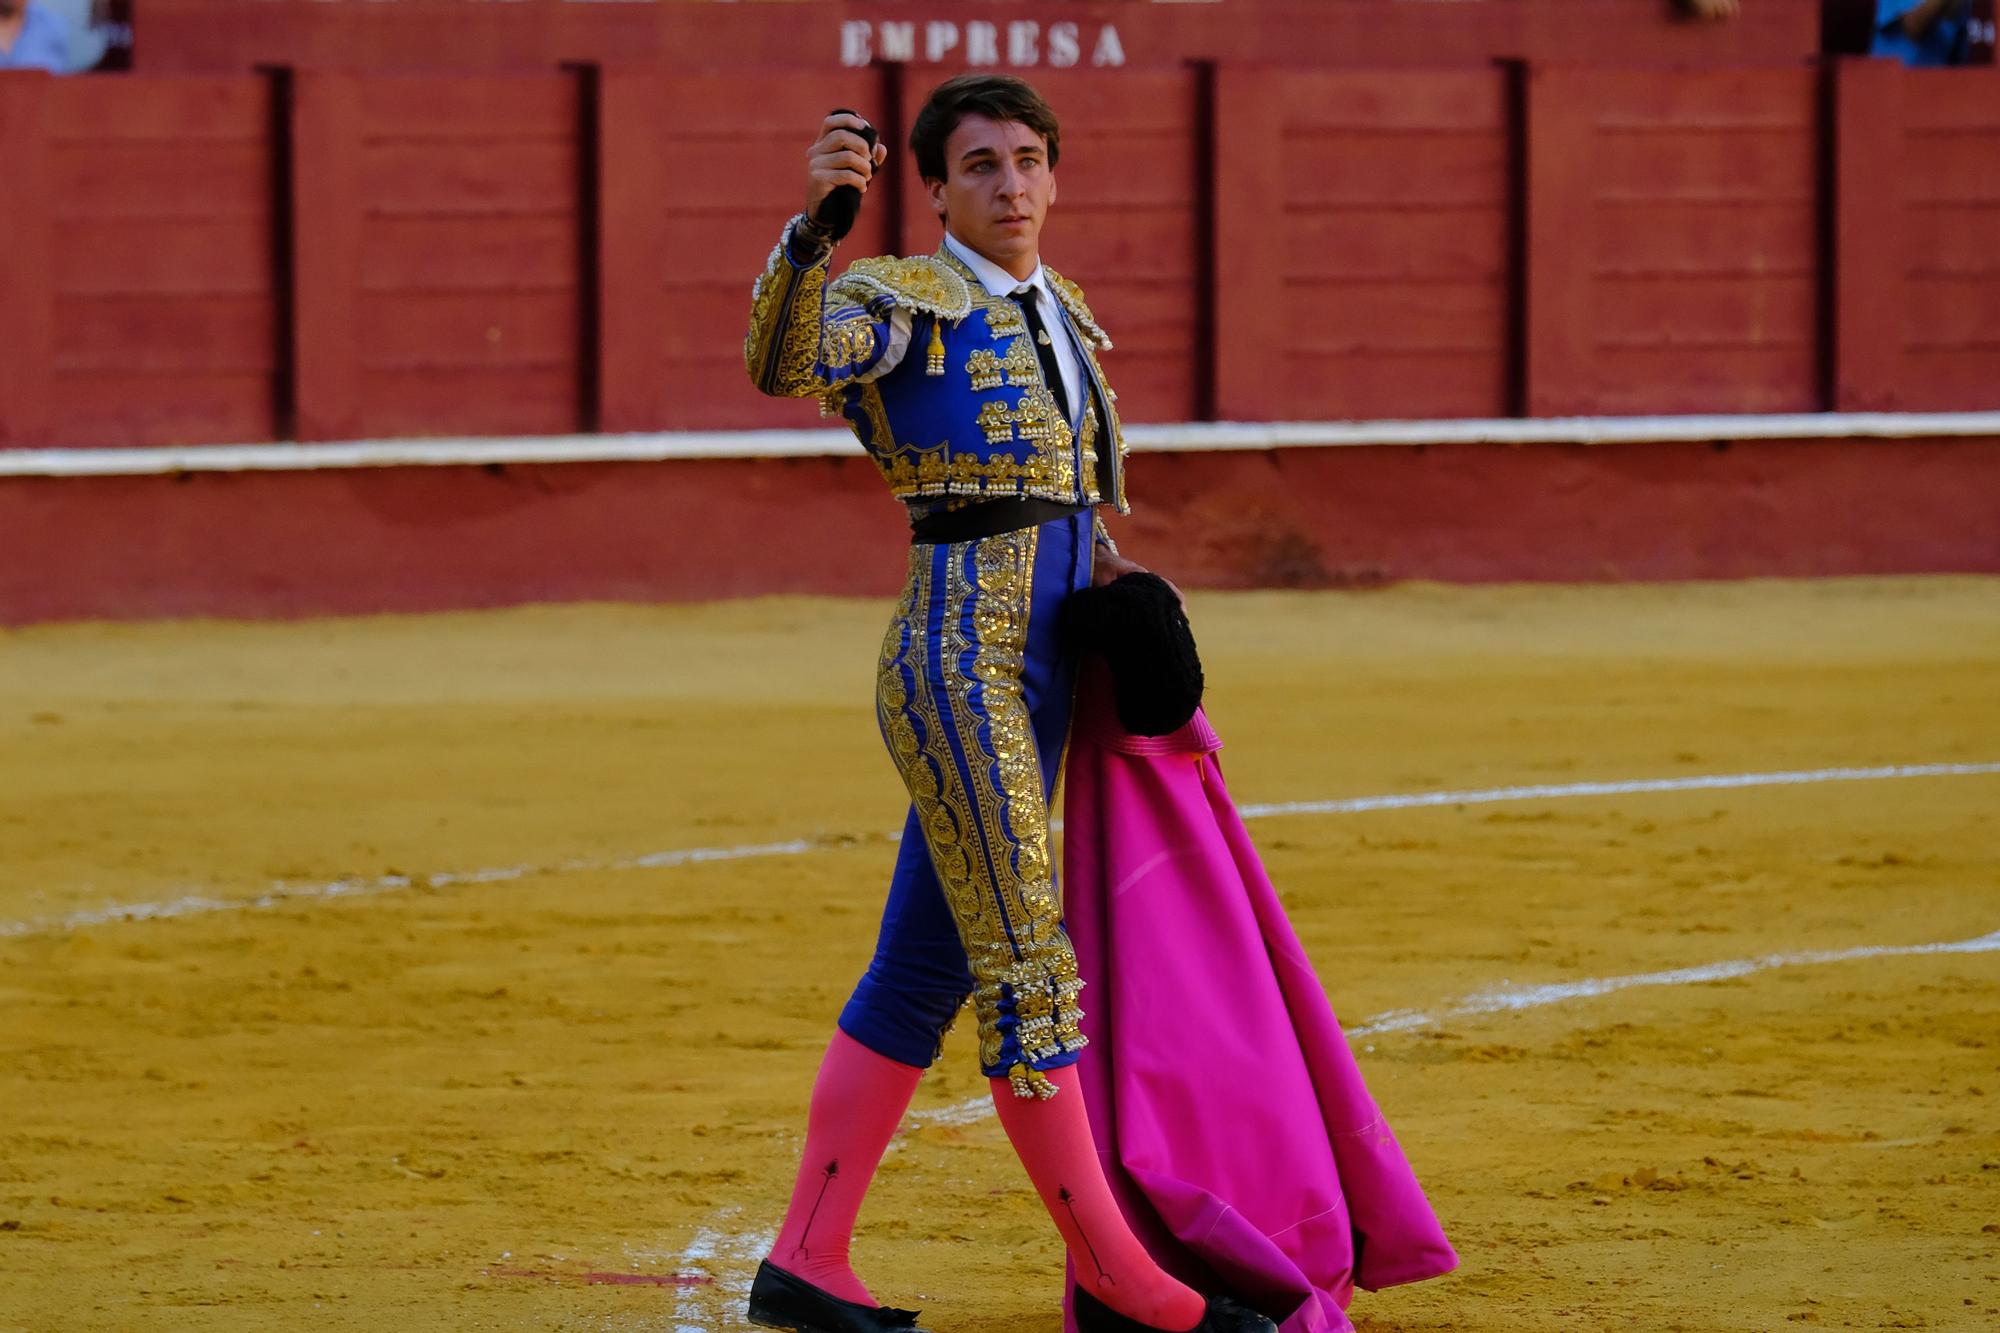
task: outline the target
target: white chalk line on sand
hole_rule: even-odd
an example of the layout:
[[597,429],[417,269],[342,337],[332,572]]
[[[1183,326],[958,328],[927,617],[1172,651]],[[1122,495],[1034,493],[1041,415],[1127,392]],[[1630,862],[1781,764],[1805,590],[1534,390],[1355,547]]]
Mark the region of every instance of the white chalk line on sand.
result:
[[1644,987],[1683,986],[1731,979],[1771,970],[1887,957],[2000,952],[2000,929],[1986,935],[1966,940],[1908,945],[1867,946],[1764,955],[1655,972],[1536,985],[1505,985],[1468,995],[1434,1012],[1399,1010],[1376,1015],[1345,1031],[1350,1038],[1431,1027],[1445,1019],[1513,1012]]
[[725,1309],[740,1310],[746,1306],[755,1267],[776,1241],[776,1231],[731,1235],[715,1230],[740,1210],[732,1207],[718,1211],[680,1254],[676,1270],[684,1276],[700,1271],[714,1279],[707,1292],[689,1285],[677,1289],[673,1333],[713,1333],[715,1315],[712,1308],[719,1296]]
[[[573,859],[544,865],[524,865],[422,875],[394,874],[301,884],[280,881],[255,898],[231,899],[191,895],[159,902],[116,905],[45,918],[0,923],[0,939],[58,933],[112,923],[167,919],[229,911],[266,910],[297,902],[370,896],[416,888],[438,889],[509,882],[542,875],[658,869],[706,863],[800,855],[855,846],[864,839],[837,836],[728,847],[673,849],[620,860]],[[1242,805],[1238,811],[1245,820],[1283,816],[1352,813],[1572,797],[1735,789],[1820,783],[2000,774],[2000,763],[1957,763],[1837,768],[1562,784],[1543,784],[1482,789],[1381,795],[1310,802]]]
[[1238,812],[1246,819],[1290,815],[1340,813],[1570,797],[1710,790],[1832,782],[2000,774],[2000,763],[1972,763],[1851,767],[1604,782],[1520,786],[1474,791],[1452,791],[1353,798],[1325,801],[1241,806]]
[[[1504,985],[1467,995],[1434,1010],[1391,1010],[1342,1028],[1349,1040],[1433,1027],[1448,1019],[1510,1013],[1639,988],[1681,986],[1738,978],[1769,970],[1889,957],[2000,952],[2000,929],[1986,935],[1966,940],[1908,945],[1867,946],[1763,955],[1661,971],[1536,985]],[[907,1119],[919,1126],[955,1126],[978,1122],[993,1112],[989,1098],[977,1097],[948,1106],[911,1112]]]
[[[1527,986],[1504,985],[1467,995],[1433,1011],[1397,1010],[1375,1015],[1343,1031],[1350,1040],[1422,1029],[1452,1018],[1512,1013],[1644,987],[1682,986],[1737,978],[1776,969],[1901,956],[2000,953],[2000,929],[1986,935],[1967,940],[1898,946],[1871,946],[1762,955],[1663,971]],[[982,1095],[946,1106],[909,1112],[903,1133],[926,1127],[971,1125],[994,1117],[991,1097]],[[734,1282],[717,1282],[727,1298],[725,1315],[743,1307],[751,1272],[773,1242],[768,1234],[731,1243]],[[701,1324],[689,1322],[688,1316],[698,1310],[703,1298],[690,1289],[681,1289],[678,1333],[702,1333]],[[682,1269],[713,1256],[715,1232],[703,1228],[685,1254]]]

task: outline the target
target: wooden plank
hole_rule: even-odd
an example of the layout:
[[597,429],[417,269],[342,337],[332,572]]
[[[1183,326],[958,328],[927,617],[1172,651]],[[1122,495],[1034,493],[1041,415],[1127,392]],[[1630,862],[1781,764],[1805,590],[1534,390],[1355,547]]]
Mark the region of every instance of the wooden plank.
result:
[[1924,410],[1992,410],[2000,407],[2000,348],[1990,346],[1948,350],[1920,350],[1906,353],[1904,360],[1910,386],[1909,397]]
[[1604,100],[1595,119],[1599,129],[1613,131],[1628,127],[1669,127],[1676,131],[1763,129],[1809,132],[1815,128],[1816,81],[1813,70],[1761,68],[1711,70],[1631,68],[1605,72]]
[[374,436],[428,436],[470,434],[561,434],[574,430],[576,414],[575,376],[572,366],[541,368],[473,368],[364,371],[361,376],[362,412],[359,433]]
[[[1912,278],[1906,285],[1905,346],[1912,351],[1976,349],[2000,350],[2000,273],[1983,277]],[[2000,406],[2000,373],[1996,373],[1993,400]]]
[[1728,133],[1715,132],[1625,133],[1603,131],[1595,196],[1605,200],[1647,201],[1729,199],[1750,201],[1795,200],[1808,205],[1817,197],[1816,139],[1805,129]]
[[1086,137],[1080,133],[1067,142],[1057,173],[1060,202],[1190,209],[1197,182],[1196,162],[1189,146],[1195,134],[1191,122],[1183,121],[1151,132]]
[[1980,276],[2000,274],[2000,247],[1995,247],[1995,221],[1984,207],[1920,206],[1906,209],[1899,238],[1902,270],[1910,276]]
[[39,73],[15,72],[0,75],[0,180],[6,181],[7,201],[0,208],[0,349],[0,446],[38,446],[46,443],[54,415],[51,379],[54,297],[52,284],[49,151],[51,79]]
[[575,143],[532,141],[506,142],[473,141],[440,143],[389,143],[364,146],[360,151],[358,180],[366,210],[371,216],[446,215],[546,215],[573,212],[578,165]]
[[663,327],[679,322],[668,318],[662,275],[668,266],[669,216],[674,210],[668,159],[659,149],[669,130],[663,115],[666,98],[661,75],[603,69],[595,78],[597,145],[597,384],[595,410],[599,430],[620,432],[661,429],[663,421],[660,368]]
[[1373,281],[1341,280],[1332,282],[1290,283],[1286,286],[1283,314],[1287,349],[1296,354],[1333,358],[1372,352],[1485,352],[1496,355],[1506,340],[1508,314],[1505,289],[1495,283],[1415,283],[1395,280]]
[[[1112,79],[1095,70],[1052,70],[1044,68],[1028,76],[1057,115],[1064,161],[1070,160],[1071,151],[1082,151],[1090,144],[1128,134],[1153,135],[1169,124],[1184,130],[1193,119],[1192,82],[1186,70],[1155,71],[1126,69]],[[927,85],[942,81],[944,71],[922,71],[918,81]]]
[[1595,211],[1591,205],[1598,162],[1592,120],[1597,103],[1593,76],[1583,71],[1534,68],[1525,71],[1525,243],[1523,401],[1527,415],[1579,415],[1602,409],[1589,346],[1589,332],[1594,316],[1589,258],[1595,249]]
[[1172,210],[1094,205],[1071,205],[1065,200],[1052,207],[1043,233],[1042,258],[1067,277],[1093,289],[1106,278],[1145,274],[1155,283],[1190,283],[1199,264],[1196,229],[1185,208]]
[[1283,142],[1287,179],[1286,202],[1290,208],[1356,207],[1373,208],[1400,205],[1419,210],[1448,206],[1490,207],[1506,197],[1508,149],[1504,135],[1483,130],[1396,135],[1362,132],[1313,137],[1287,136]]
[[1334,359],[1298,356],[1284,357],[1288,415],[1304,419],[1415,419],[1486,417],[1499,416],[1508,392],[1504,363],[1488,352],[1429,353],[1367,352]]
[[1211,167],[1213,173],[1208,231],[1211,249],[1206,268],[1212,285],[1206,297],[1212,325],[1207,344],[1212,353],[1212,403],[1217,419],[1253,421],[1284,418],[1295,406],[1283,365],[1283,252],[1270,233],[1300,176],[1289,168],[1281,128],[1291,75],[1224,62],[1213,69]]
[[[2000,129],[1984,128],[1977,131],[1910,131],[1905,133],[1901,163],[1906,198],[1913,203],[1941,202],[1990,205],[1991,217],[2000,218]],[[1929,79],[1918,75],[1916,82],[1920,89]]]
[[358,118],[365,141],[395,140],[401,142],[490,140],[574,142],[579,122],[574,77],[559,73],[525,75],[372,76],[361,83]]
[[1925,69],[1915,77],[1921,95],[1907,101],[1904,123],[1913,131],[1940,130],[1962,132],[1979,128],[2000,128],[2000,68],[1963,67],[1948,69]]
[[1798,201],[1741,205],[1656,201],[1622,204],[1597,203],[1592,267],[1597,275],[1692,274],[1737,271],[1777,274],[1804,274],[1818,271],[1817,220],[1811,207]]
[[272,187],[269,143],[196,143],[56,143],[50,150],[50,179],[56,216],[61,219],[150,219],[154,218],[260,220],[269,217]]
[[267,79],[250,73],[219,77],[155,76],[123,73],[116,78],[61,80],[52,91],[52,135],[59,142],[186,144],[192,142],[261,142],[267,136],[271,94]]
[[148,374],[87,371],[61,374],[54,383],[64,409],[48,440],[54,445],[128,447],[187,444],[250,443],[272,440],[278,433],[269,372],[182,371]]
[[[774,139],[795,143],[801,171],[805,149],[812,143],[822,118],[835,107],[852,107],[880,126],[886,111],[880,74],[872,69],[805,69],[769,70],[755,81],[755,96],[745,96],[745,76],[739,72],[717,74],[674,72],[665,82],[668,116],[676,140],[718,138],[746,140]],[[927,71],[897,65],[922,86],[917,91],[919,103],[936,79]]]
[[1504,279],[1508,257],[1508,211],[1501,203],[1485,207],[1434,213],[1395,208],[1344,210],[1335,214],[1312,212],[1288,214],[1283,220],[1284,266],[1287,277],[1386,279]]
[[[807,153],[814,124],[789,136],[739,140],[716,137],[689,137],[676,140],[664,157],[677,178],[691,182],[729,181],[728,190],[690,190],[684,206],[675,213],[690,216],[721,210],[746,210],[763,214],[776,214],[779,223],[802,207]],[[885,170],[908,169],[907,155],[903,162]],[[663,151],[656,140],[653,151]]]
[[1185,421],[1199,417],[1198,384],[1188,376],[1185,348],[1149,353],[1128,353],[1122,348],[1114,354],[1118,361],[1104,366],[1112,386],[1119,395],[1117,406],[1123,423]]
[[1795,346],[1813,344],[1818,331],[1818,282],[1816,273],[1792,277],[1770,278],[1680,275],[1669,278],[1599,278],[1595,290],[1596,321],[1591,334],[1596,347],[1617,347]]
[[736,392],[738,383],[748,392],[750,385],[742,370],[743,344],[747,332],[750,303],[747,278],[729,286],[675,291],[670,298],[675,317],[664,322],[658,346],[665,357],[676,360],[701,360],[717,366],[735,365],[734,379],[720,382],[708,392],[717,396]]
[[579,341],[576,291],[571,289],[542,293],[403,294],[364,294],[356,305],[355,322],[362,366],[365,370],[515,366],[575,366]]
[[57,301],[54,319],[54,369],[59,373],[272,372],[276,361],[275,307],[268,296],[122,296],[67,298]]
[[[720,285],[730,286],[747,315],[751,283],[762,269],[789,214],[774,209],[731,226],[707,216],[690,216],[678,208],[661,210],[659,260],[651,271],[654,281],[674,291]],[[832,271],[839,274],[852,259],[869,254],[858,232],[836,250]],[[631,270],[624,278],[643,290],[647,279],[639,270]],[[865,202],[859,224],[869,222],[872,200]],[[790,201],[795,212],[803,198]],[[803,169],[798,193],[803,196]]]
[[1896,410],[1920,405],[1907,391],[1901,333],[1905,294],[1904,275],[1893,259],[1901,253],[1898,238],[1906,212],[1899,164],[1905,135],[1901,124],[1905,73],[1898,62],[1845,57],[1835,64],[1834,112],[1833,251],[1833,409],[1845,411]]
[[1598,411],[1621,414],[1800,412],[1813,410],[1817,400],[1819,350],[1816,341],[1803,344],[1755,348],[1601,348],[1597,354],[1600,377]]
[[62,294],[259,294],[271,291],[271,228],[267,217],[247,220],[155,219],[68,222],[54,232],[52,247],[55,286]]
[[1496,71],[1413,71],[1343,70],[1288,73],[1285,128],[1288,133],[1311,131],[1447,131],[1480,130],[1503,133],[1506,125],[1504,82]]
[[359,287],[363,291],[548,290],[574,283],[579,240],[579,220],[573,215],[496,219],[488,217],[378,218],[367,220],[359,263]]
[[360,435],[365,422],[355,320],[361,275],[362,217],[358,80],[349,74],[305,73],[292,77],[289,115],[292,186],[292,306],[294,314],[294,381],[291,398],[296,416],[296,436],[302,440],[353,439]]

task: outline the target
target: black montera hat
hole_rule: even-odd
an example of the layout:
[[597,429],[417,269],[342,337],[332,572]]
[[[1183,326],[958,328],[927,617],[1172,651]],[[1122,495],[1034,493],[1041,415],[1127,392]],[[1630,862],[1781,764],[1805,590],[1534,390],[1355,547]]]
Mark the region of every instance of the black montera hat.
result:
[[1141,572],[1123,575],[1107,584],[1080,590],[1070,596],[1064,609],[1065,627],[1080,650],[1102,653],[1111,671],[1119,723],[1130,733],[1147,736],[1169,735],[1186,725],[1200,705],[1205,682],[1191,628],[1174,588],[1158,575]]

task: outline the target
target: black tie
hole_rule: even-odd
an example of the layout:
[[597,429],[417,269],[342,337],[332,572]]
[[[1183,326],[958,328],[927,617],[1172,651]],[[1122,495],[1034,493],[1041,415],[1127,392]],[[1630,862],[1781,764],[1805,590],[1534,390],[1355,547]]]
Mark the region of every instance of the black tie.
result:
[[[1050,388],[1066,423],[1073,419],[1052,341],[1040,314],[1036,287],[1028,286],[1017,290],[1014,295],[1023,310],[1043,376]],[[1095,479],[1099,496],[1108,502],[1112,494],[1110,443],[1100,438]]]
[[1023,310],[1043,376],[1058,404],[1065,422],[1072,420],[1072,412],[1050,335],[1041,317],[1036,289],[1029,285],[1018,290],[1013,294]]

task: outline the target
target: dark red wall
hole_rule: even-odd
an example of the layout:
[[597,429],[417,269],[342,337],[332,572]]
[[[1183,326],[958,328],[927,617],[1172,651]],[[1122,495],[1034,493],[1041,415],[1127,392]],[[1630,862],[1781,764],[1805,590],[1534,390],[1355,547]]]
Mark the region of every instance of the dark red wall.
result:
[[274,190],[273,87],[254,77],[136,80],[113,76],[59,82],[40,75],[0,75],[0,178],[8,182],[0,229],[0,442],[20,445],[95,442],[134,444],[274,438],[285,429],[278,402],[282,341]]
[[[1398,0],[1233,0],[1164,4],[1141,0],[622,0],[616,3],[539,0],[145,0],[138,7],[136,60],[146,72],[240,72],[264,63],[315,68],[479,72],[540,69],[558,61],[655,66],[683,72],[776,69],[829,72],[854,59],[903,62],[931,77],[962,68],[975,56],[973,25],[991,29],[990,64],[1035,73],[1119,58],[1123,68],[1173,68],[1197,59],[1300,67],[1477,65],[1501,58],[1567,63],[1708,65],[1802,63],[1820,51],[1820,0],[1760,0],[1727,23],[1696,22],[1664,0],[1451,0],[1448,7]],[[909,24],[907,53],[886,28]]]
[[[1131,421],[2000,408],[2000,70],[1907,71],[1891,63],[1846,60],[1833,67],[1689,70],[1518,65],[1452,70],[1304,70],[1230,64],[1038,76],[1067,119],[1061,197],[1045,240],[1049,261],[1084,284],[1118,344],[1110,365]],[[812,406],[756,398],[737,373],[749,286],[800,192],[802,147],[826,108],[858,106],[898,143],[933,74],[906,66],[748,77],[614,68],[504,75],[287,74],[56,79],[0,74],[0,177],[12,186],[0,224],[0,445],[108,445],[812,425]],[[934,248],[938,225],[901,155],[883,175],[847,254]]]
[[[562,600],[682,600],[787,592],[888,596],[902,576],[907,529],[870,463],[854,457],[477,468],[420,467],[120,478],[0,480],[0,623],[86,617],[259,616],[410,611]],[[1128,553],[1190,587],[1366,587],[1400,579],[1593,581],[2000,571],[2000,439],[1840,440],[1670,444],[1303,448],[1268,452],[1139,454],[1133,459],[1134,516],[1110,523]]]

